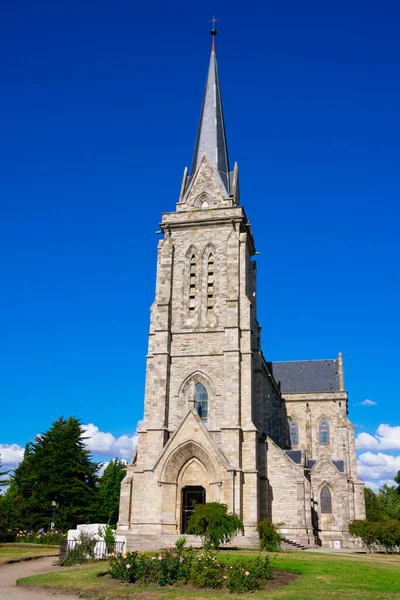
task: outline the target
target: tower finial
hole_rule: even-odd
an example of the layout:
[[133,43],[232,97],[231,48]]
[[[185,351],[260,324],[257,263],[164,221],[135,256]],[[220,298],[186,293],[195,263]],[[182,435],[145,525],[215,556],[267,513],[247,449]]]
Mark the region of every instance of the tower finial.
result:
[[215,17],[215,14],[212,19],[208,22],[211,22],[212,24],[212,28],[210,32],[210,33],[212,37],[212,52],[215,53],[215,36],[217,35],[217,31],[215,27],[216,20],[217,21],[221,20],[220,19]]

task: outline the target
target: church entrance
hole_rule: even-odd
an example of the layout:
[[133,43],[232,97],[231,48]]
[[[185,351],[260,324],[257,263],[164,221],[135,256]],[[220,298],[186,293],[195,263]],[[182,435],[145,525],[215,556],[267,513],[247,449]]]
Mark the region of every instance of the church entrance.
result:
[[189,519],[194,510],[195,504],[204,504],[206,501],[206,491],[203,487],[199,486],[187,486],[182,489],[182,502],[181,529],[181,533],[186,533],[187,525]]

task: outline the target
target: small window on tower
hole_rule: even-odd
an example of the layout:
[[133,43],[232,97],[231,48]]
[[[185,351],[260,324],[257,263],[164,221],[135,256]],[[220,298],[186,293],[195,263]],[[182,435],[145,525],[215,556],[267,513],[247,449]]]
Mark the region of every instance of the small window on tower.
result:
[[207,201],[208,200],[203,200],[202,205],[201,203],[201,208],[204,209],[209,207],[209,205]]
[[195,387],[195,392],[194,396],[195,404],[195,408],[200,417],[205,425],[207,425],[208,419],[208,394],[206,389],[201,383],[197,383]]
[[320,420],[319,431],[320,444],[323,445],[329,445],[330,441],[329,426],[328,421],[325,419]]

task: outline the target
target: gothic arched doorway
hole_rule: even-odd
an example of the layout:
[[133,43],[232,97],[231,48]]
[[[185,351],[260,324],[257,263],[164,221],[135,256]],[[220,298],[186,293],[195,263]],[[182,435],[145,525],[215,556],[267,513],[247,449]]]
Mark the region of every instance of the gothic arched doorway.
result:
[[186,486],[182,488],[182,500],[181,507],[182,505],[181,518],[181,532],[182,534],[186,533],[187,525],[188,521],[194,510],[195,504],[204,504],[206,501],[206,491],[204,487],[198,486]]

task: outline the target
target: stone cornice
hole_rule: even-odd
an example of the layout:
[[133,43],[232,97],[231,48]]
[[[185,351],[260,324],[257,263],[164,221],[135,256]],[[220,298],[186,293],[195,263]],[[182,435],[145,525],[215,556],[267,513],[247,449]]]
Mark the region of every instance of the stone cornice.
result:
[[282,395],[282,396],[286,402],[312,402],[324,400],[339,401],[348,401],[347,391],[333,391],[331,392],[317,392],[301,393],[291,394],[287,393]]

